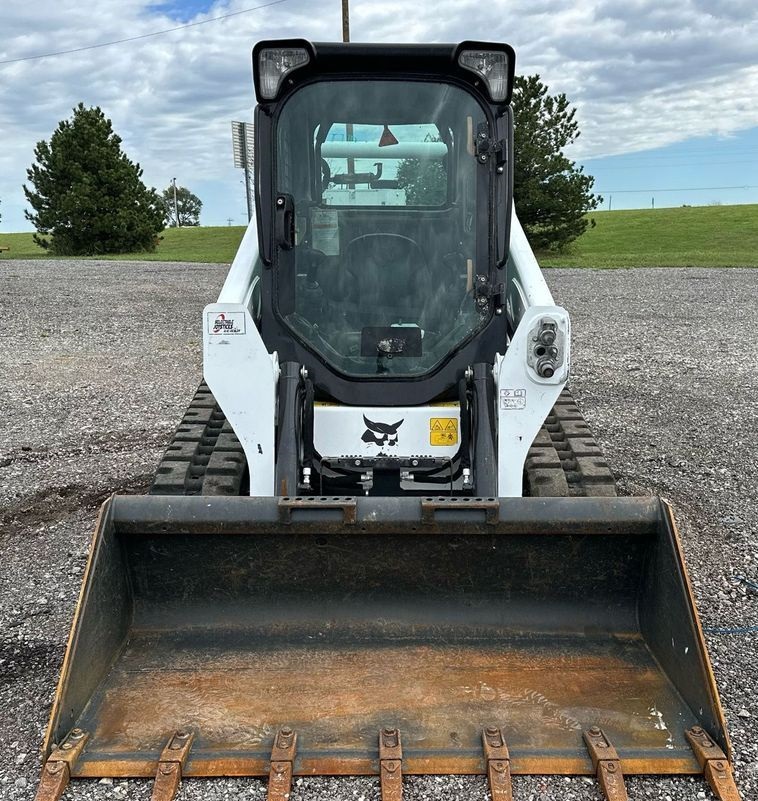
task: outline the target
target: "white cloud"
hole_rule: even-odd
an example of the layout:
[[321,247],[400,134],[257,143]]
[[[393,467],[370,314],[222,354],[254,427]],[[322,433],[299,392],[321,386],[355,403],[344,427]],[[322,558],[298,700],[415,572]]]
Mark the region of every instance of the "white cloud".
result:
[[[352,0],[352,38],[363,41],[458,41],[466,38],[507,41],[516,48],[519,72],[539,72],[553,91],[565,91],[578,108],[582,135],[572,154],[582,158],[640,150],[711,133],[725,134],[758,125],[758,73],[755,44],[758,39],[758,5],[737,0],[625,0],[558,2],[551,0],[419,0],[411,5],[405,0]],[[250,51],[256,39],[296,35],[322,42],[340,37],[340,1],[291,0],[269,8],[153,38],[56,57],[0,66],[0,207],[5,231],[20,228],[24,203],[21,186],[37,140],[46,138],[79,101],[100,106],[111,117],[129,155],[143,165],[147,181],[163,188],[174,174],[190,187],[197,182],[230,181],[229,192],[239,193],[230,164],[230,119],[249,119],[253,104]],[[178,24],[152,6],[155,0],[100,0],[95,4],[72,0],[3,0],[0,60],[139,35]],[[195,21],[252,6],[256,0],[221,0]]]

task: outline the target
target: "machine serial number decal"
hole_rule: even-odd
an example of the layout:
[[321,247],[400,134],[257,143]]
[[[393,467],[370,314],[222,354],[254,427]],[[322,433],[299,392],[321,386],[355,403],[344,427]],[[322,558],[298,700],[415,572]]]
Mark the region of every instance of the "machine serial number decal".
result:
[[208,333],[212,335],[240,335],[245,334],[245,316],[244,312],[233,312],[215,313],[211,312],[207,314]]
[[434,417],[430,419],[430,445],[435,446],[449,446],[458,444],[458,422],[457,418],[445,417]]
[[526,408],[526,389],[500,389],[500,408],[504,410],[522,410]]

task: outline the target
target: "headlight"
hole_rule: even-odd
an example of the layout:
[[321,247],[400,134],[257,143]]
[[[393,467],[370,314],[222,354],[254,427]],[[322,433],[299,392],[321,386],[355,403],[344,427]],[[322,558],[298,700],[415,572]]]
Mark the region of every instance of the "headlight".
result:
[[506,52],[489,50],[463,50],[459,56],[459,65],[479,75],[486,83],[491,99],[496,102],[504,102],[508,94],[508,56]]
[[283,79],[294,70],[306,64],[309,60],[309,54],[305,48],[265,48],[260,51],[258,67],[259,93],[261,97],[268,100],[274,99],[277,95]]

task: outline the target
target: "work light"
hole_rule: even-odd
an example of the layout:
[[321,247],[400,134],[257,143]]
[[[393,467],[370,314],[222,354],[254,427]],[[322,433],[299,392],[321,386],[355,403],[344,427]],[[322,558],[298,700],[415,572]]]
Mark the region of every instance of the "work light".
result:
[[479,75],[486,83],[491,99],[496,102],[505,102],[508,92],[508,55],[505,51],[483,50],[463,50],[459,56],[459,65]]
[[259,56],[258,72],[260,96],[264,99],[270,100],[275,98],[284,78],[294,70],[306,64],[309,60],[309,54],[305,48],[292,47],[290,48],[265,48],[260,51]]

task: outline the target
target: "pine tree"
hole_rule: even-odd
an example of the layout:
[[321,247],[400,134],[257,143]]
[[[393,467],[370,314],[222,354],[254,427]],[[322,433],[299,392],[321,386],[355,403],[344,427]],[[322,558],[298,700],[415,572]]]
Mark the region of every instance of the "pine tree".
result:
[[516,77],[513,96],[515,153],[514,172],[514,201],[517,213],[533,247],[537,249],[561,249],[579,236],[594,222],[587,219],[586,213],[597,208],[603,198],[591,193],[595,180],[563,154],[563,149],[576,140],[580,133],[575,116],[576,110],[570,106],[565,94],[549,95],[547,86],[541,82],[539,75]]
[[163,228],[163,206],[155,190],[147,188],[142,181],[142,169],[128,158],[121,148],[121,140],[99,107],[87,108],[81,102],[73,111],[73,118],[60,122],[49,141],[39,141],[34,152],[36,162],[26,171],[33,188],[22,187],[34,212],[24,212],[37,231],[33,238],[42,247],[57,255],[91,255],[154,250],[158,234]]

